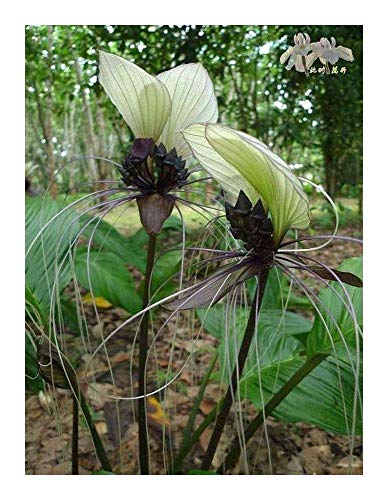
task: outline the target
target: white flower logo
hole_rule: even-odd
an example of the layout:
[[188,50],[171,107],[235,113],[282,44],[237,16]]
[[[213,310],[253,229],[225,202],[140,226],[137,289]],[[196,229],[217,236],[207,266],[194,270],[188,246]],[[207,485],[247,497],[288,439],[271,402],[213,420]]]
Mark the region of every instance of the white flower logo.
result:
[[313,51],[307,58],[307,67],[309,68],[315,61],[319,57],[320,61],[324,64],[328,63],[333,64],[337,63],[340,58],[352,62],[354,59],[351,49],[341,46],[336,47],[336,42],[335,38],[331,37],[331,42],[326,38],[321,38],[319,42],[311,43],[310,46]]
[[329,42],[328,38],[322,37],[319,42],[311,42],[310,36],[305,33],[299,33],[294,36],[294,46],[290,46],[280,57],[280,61],[283,65],[288,59],[286,69],[289,70],[295,66],[296,71],[308,73],[309,69],[318,58],[325,65],[327,73],[330,73],[329,67],[329,63],[333,65],[337,63],[339,59],[351,62],[354,60],[353,54],[351,49],[341,46],[336,46],[336,39],[332,36]]
[[280,58],[280,62],[283,64],[289,59],[286,69],[289,70],[295,65],[295,69],[300,72],[306,72],[306,57],[311,49],[310,44],[310,36],[305,33],[300,33],[294,36],[294,41],[295,45],[290,47],[284,52]]

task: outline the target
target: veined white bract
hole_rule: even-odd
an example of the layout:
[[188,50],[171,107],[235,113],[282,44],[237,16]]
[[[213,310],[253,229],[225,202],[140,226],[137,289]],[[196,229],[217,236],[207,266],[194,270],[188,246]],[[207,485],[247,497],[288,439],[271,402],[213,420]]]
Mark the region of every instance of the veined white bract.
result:
[[270,214],[273,224],[275,245],[279,244],[289,228],[304,229],[310,224],[308,200],[298,179],[283,160],[257,139],[249,135],[224,126],[213,124],[194,124],[185,129],[183,134],[197,160],[201,163],[205,170],[217,180],[227,192],[237,197],[240,191],[244,191],[253,204],[260,198],[265,208]]
[[136,138],[152,138],[157,143],[163,143],[168,152],[175,147],[178,155],[184,158],[190,155],[190,149],[180,133],[186,127],[197,122],[216,122],[218,117],[218,110],[217,103],[212,82],[205,68],[199,63],[184,64],[155,76],[149,74],[138,66],[119,56],[100,51],[99,80],[108,95],[133,132]]

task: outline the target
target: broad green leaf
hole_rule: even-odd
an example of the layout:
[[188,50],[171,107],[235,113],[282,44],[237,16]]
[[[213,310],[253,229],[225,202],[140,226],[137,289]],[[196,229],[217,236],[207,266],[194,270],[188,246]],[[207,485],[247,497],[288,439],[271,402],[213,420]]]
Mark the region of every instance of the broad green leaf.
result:
[[[26,250],[30,249],[25,262],[26,283],[40,305],[43,311],[47,314],[50,308],[50,301],[54,283],[56,283],[56,290],[60,295],[71,279],[71,274],[69,262],[66,256],[70,244],[78,233],[80,227],[73,210],[69,209],[54,219],[63,207],[58,202],[47,197],[43,198],[26,198],[26,231],[25,236]],[[52,220],[35,241],[34,240],[46,223]],[[63,259],[63,264],[59,270],[59,266]]]
[[124,262],[116,255],[110,252],[91,250],[89,258],[89,270],[91,281],[89,284],[87,269],[87,248],[81,248],[76,252],[75,263],[75,269],[78,282],[84,287],[93,292],[94,296],[99,296],[103,297],[111,303],[124,309],[131,313],[139,311],[141,307],[141,300],[135,289],[133,279],[131,275],[126,268]]
[[76,303],[72,300],[65,294],[63,294],[60,300],[60,310],[62,317],[63,323],[67,330],[71,332],[76,334],[80,334],[81,329],[80,322],[79,312],[78,312]]
[[85,225],[85,229],[83,231],[83,235],[88,238],[92,238],[92,242],[93,246],[97,246],[102,249],[113,253],[120,257],[125,263],[135,267],[143,273],[145,272],[146,262],[146,252],[139,243],[140,238],[134,236],[130,238],[125,237],[113,226],[104,220],[93,221],[86,225],[92,218],[86,216],[81,217],[81,223]]
[[208,172],[228,191],[233,195],[237,197],[240,190],[244,190],[254,205],[260,197],[265,207],[269,210],[273,224],[275,245],[280,243],[288,229],[292,228],[301,229],[307,228],[309,224],[309,213],[308,200],[298,179],[284,161],[276,155],[265,145],[256,139],[248,135],[220,125],[210,124],[203,125],[197,124],[185,129],[184,136],[192,149],[194,154]]
[[[311,355],[317,352],[331,352],[333,348],[333,342],[337,351],[339,345],[343,344],[343,338],[350,344],[354,344],[355,340],[355,324],[350,313],[340,299],[341,296],[346,302],[347,298],[341,285],[332,281],[330,285],[334,288],[337,294],[327,286],[319,295],[321,304],[318,304],[323,320],[317,314],[316,314],[313,327],[307,338],[307,343],[308,353]],[[343,285],[349,295],[355,314],[358,324],[362,327],[362,288],[358,288],[348,285]],[[341,271],[349,271],[362,279],[362,257],[353,257],[343,262],[337,269]],[[335,323],[336,322],[341,332],[342,338]],[[325,320],[329,334],[326,329],[323,321]]]
[[156,141],[159,137],[168,119],[171,108],[171,100],[167,89],[163,83],[155,77],[150,75],[140,67],[119,56],[100,51],[99,80],[106,92],[137,138],[152,138]]
[[[338,359],[338,367],[335,358],[330,356],[314,369],[284,400],[272,414],[283,421],[294,422],[303,421],[319,427],[329,432],[346,435],[351,432],[355,382],[352,367],[345,359]],[[281,388],[304,363],[305,357],[293,356],[262,367],[260,374],[261,385],[257,372],[252,371],[241,382],[240,387],[243,394],[260,410],[263,405],[261,394],[262,390],[265,403]],[[360,406],[357,402],[357,411],[355,433],[362,434],[362,423]]]
[[[355,396],[355,387],[359,386],[357,392],[357,412],[355,426],[355,432],[359,435],[362,431],[361,407],[359,400],[362,390],[361,384],[362,380],[360,356],[356,348],[354,323],[349,313],[334,292],[326,287],[319,296],[337,322],[346,340],[346,348],[340,337],[333,322],[321,304],[320,309],[335,343],[335,352],[322,362],[294,389],[274,412],[275,416],[286,421],[305,421],[331,432],[347,434],[351,431],[353,423],[352,419]],[[241,388],[244,393],[258,408],[262,408],[260,381],[265,403],[302,366],[306,359],[297,350],[290,356],[285,355],[270,363],[261,363],[260,380],[257,370],[251,368],[241,383]],[[311,356],[316,353],[332,353],[332,345],[320,318],[316,315],[313,327],[307,337],[308,354]],[[345,285],[353,304],[358,322],[362,324],[362,289]],[[338,269],[351,272],[361,277],[362,273],[362,258],[353,258],[344,262]],[[340,285],[333,284],[337,291],[344,295]],[[357,361],[360,365],[356,381]]]
[[[257,367],[259,361],[260,366],[264,366],[292,356],[303,348],[296,336],[307,333],[311,328],[311,322],[302,316],[291,312],[275,309],[268,309],[260,312],[259,320],[256,337],[252,343],[244,371],[248,372],[252,369]],[[220,370],[224,377],[228,378],[235,364],[238,351],[244,334],[249,312],[241,307],[236,307],[232,310],[227,310],[225,304],[218,304],[207,310],[197,310],[197,314],[203,322],[205,330],[220,340],[219,352]]]
[[182,222],[180,218],[174,215],[171,215],[165,222],[163,225],[163,231],[167,230],[180,231],[182,230]]
[[32,322],[42,328],[46,325],[47,319],[46,315],[43,310],[37,299],[32,292],[26,283],[25,290],[25,318],[27,322]]
[[181,132],[187,127],[193,123],[206,122],[216,122],[218,115],[217,101],[214,92],[213,85],[205,68],[200,63],[183,64],[168,71],[159,74],[157,78],[164,83],[167,88],[171,98],[171,112],[161,135],[160,140],[165,146],[168,151],[175,147],[179,155],[186,157],[190,155],[190,148],[184,139]]

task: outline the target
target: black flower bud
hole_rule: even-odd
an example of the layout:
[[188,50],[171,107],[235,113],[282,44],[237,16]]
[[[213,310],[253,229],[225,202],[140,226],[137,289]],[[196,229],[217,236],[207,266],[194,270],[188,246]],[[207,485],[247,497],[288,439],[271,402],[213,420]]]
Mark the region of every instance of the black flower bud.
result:
[[143,227],[149,235],[155,235],[161,232],[165,220],[170,216],[174,206],[175,198],[170,192],[185,185],[189,174],[185,166],[185,161],[178,156],[175,148],[168,152],[163,144],[156,145],[153,139],[137,138],[134,143],[129,153],[123,162],[123,166],[121,170],[123,181],[127,185],[138,189],[139,194],[136,198]]
[[274,251],[273,228],[272,222],[264,208],[262,201],[260,199],[253,208],[251,202],[244,192],[240,191],[236,204],[233,207],[230,203],[225,203],[226,216],[231,226],[231,232],[234,237],[243,241],[248,250],[253,250],[254,254],[258,255],[261,261],[266,262],[272,260]]

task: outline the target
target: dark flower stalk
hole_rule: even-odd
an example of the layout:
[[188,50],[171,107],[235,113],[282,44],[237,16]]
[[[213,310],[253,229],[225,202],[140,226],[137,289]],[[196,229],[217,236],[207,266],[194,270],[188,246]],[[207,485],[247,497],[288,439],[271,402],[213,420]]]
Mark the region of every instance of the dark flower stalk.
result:
[[258,316],[263,298],[268,275],[268,268],[262,270],[258,276],[259,281],[251,309],[243,339],[240,348],[236,365],[232,374],[229,386],[224,399],[221,409],[216,418],[214,429],[202,462],[201,468],[207,471],[210,467],[229,414],[234,398],[234,394],[242,374],[252,340],[256,330]]
[[[120,170],[123,182],[131,189],[137,191],[135,197],[139,211],[141,223],[149,236],[147,250],[147,261],[144,285],[143,308],[149,306],[151,282],[155,259],[157,236],[162,230],[164,222],[171,214],[177,200],[176,196],[172,192],[181,188],[187,183],[189,172],[185,166],[185,162],[177,154],[175,148],[168,152],[162,143],[157,146],[152,138],[140,138],[135,141]],[[148,353],[149,310],[142,317],[139,330],[139,357],[138,362],[139,378],[137,407],[138,411],[139,437],[139,452],[140,472],[144,475],[149,475],[149,458],[147,424],[147,414],[146,396],[147,392],[146,373]]]
[[[148,350],[149,310],[143,316],[141,320],[139,332],[139,380],[138,395],[139,397],[137,407],[138,407],[139,441],[139,458],[141,475],[149,475],[149,461],[147,429],[147,416],[146,395],[147,391],[146,380],[146,369]],[[144,287],[143,306],[144,308],[148,305],[150,297],[150,284],[155,256],[156,240],[156,236],[150,235],[148,241],[147,260],[146,273],[144,283]]]
[[77,398],[75,394],[72,394],[73,411],[72,434],[72,475],[79,475],[78,464],[78,451],[79,429],[79,407]]
[[234,237],[243,241],[248,251],[252,250],[253,255],[251,266],[255,266],[258,279],[258,283],[244,335],[240,348],[236,365],[233,371],[228,389],[215,423],[214,429],[204,456],[201,468],[206,471],[210,467],[234,400],[234,394],[242,374],[252,340],[256,331],[257,321],[265,290],[269,270],[272,265],[274,253],[273,231],[271,219],[269,219],[260,199],[252,209],[252,204],[245,194],[241,191],[235,206],[226,203],[226,216],[231,225],[231,232]]

